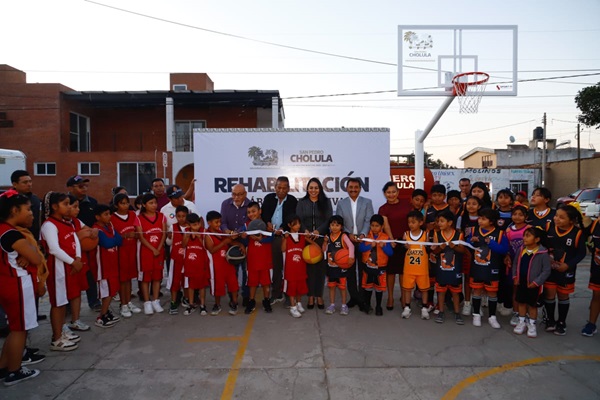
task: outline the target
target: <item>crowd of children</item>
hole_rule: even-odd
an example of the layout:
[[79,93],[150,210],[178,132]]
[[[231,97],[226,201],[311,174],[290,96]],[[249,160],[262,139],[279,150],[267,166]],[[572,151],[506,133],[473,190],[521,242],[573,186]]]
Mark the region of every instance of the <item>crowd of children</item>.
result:
[[[572,204],[554,210],[550,208],[551,193],[543,187],[534,190],[528,207],[515,201],[511,190],[500,190],[494,203],[485,184],[476,181],[465,200],[458,191],[447,191],[444,185],[434,185],[429,194],[420,189],[414,191],[407,219],[408,230],[400,237],[391,239],[384,231],[385,219],[377,213],[371,217],[369,234],[358,243],[360,288],[367,314],[383,315],[382,300],[384,291],[389,293],[386,269],[396,246],[401,246],[404,266],[401,282],[402,319],[411,317],[412,296],[421,300],[420,317],[428,320],[432,312],[436,323],[444,323],[450,310],[456,324],[464,325],[463,316],[472,314],[472,325],[482,326],[483,307],[487,307],[489,326],[500,329],[497,313],[510,316],[515,333],[536,337],[538,313],[540,307],[545,331],[566,335],[570,295],[574,290],[577,265],[586,256],[586,242],[588,235],[593,253],[589,287],[593,292],[589,320],[581,333],[590,337],[597,332],[596,323],[600,309],[600,223],[585,228],[579,210]],[[259,203],[248,204],[248,222],[241,232],[227,234],[221,231],[221,215],[216,211],[207,212],[206,221],[183,205],[175,209],[175,224],[168,226],[153,194],[144,194],[139,211],[132,211],[127,194],[116,194],[111,205],[98,205],[95,210],[96,224],[88,228],[78,218],[77,200],[63,193],[51,192],[44,197],[41,242],[46,254],[52,335],[50,349],[56,351],[71,351],[77,349],[81,336],[72,332],[91,329],[79,319],[82,291],[87,288],[86,269],[91,270],[97,281],[102,308],[94,324],[101,328],[112,328],[119,320],[142,312],[147,315],[164,312],[158,297],[163,276],[165,245],[170,246],[167,286],[172,295],[168,314],[175,315],[182,306],[187,317],[199,309],[199,315],[207,315],[207,288],[215,299],[210,315],[221,313],[221,297],[228,295],[229,314],[237,315],[239,286],[235,266],[228,261],[233,247],[246,257],[250,298],[244,306],[245,315],[255,312],[257,288],[261,286],[264,312],[271,313],[272,234],[283,235],[284,273],[284,291],[289,299],[289,314],[299,319],[305,311],[301,298],[307,294],[307,266],[302,252],[307,245],[316,246],[317,235],[300,233],[301,218],[293,216],[284,222],[284,228],[267,234]],[[4,233],[0,245],[7,256],[0,259],[0,299],[9,316],[11,335],[7,340],[12,350],[1,352],[0,375],[9,383],[36,376],[40,371],[19,370],[14,354],[24,349],[26,331],[37,325],[30,317],[31,305],[16,305],[10,295],[18,288],[33,293],[41,275],[24,267],[42,265],[44,261],[17,230],[31,223],[29,203],[21,196],[10,191],[0,196],[0,232]],[[329,233],[325,235],[321,249],[327,264],[327,283],[330,303],[324,314],[336,313],[336,293],[341,297],[340,315],[348,315],[349,309],[346,303],[346,277],[348,266],[354,263],[354,244],[345,232],[343,217],[335,215],[329,219]],[[143,307],[139,308],[131,302],[132,280],[137,278]],[[121,303],[116,316],[110,309],[111,300],[118,294]],[[66,324],[66,306],[70,306],[71,322]],[[373,291],[375,295],[375,309],[371,306]]]

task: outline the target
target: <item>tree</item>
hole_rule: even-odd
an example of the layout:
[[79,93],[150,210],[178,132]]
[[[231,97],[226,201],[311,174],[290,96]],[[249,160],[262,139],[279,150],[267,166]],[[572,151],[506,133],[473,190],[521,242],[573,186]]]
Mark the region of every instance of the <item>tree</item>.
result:
[[589,127],[595,126],[596,129],[600,129],[600,82],[596,85],[587,87],[579,91],[575,99],[576,104],[582,113],[582,114],[578,116],[578,121],[583,124]]

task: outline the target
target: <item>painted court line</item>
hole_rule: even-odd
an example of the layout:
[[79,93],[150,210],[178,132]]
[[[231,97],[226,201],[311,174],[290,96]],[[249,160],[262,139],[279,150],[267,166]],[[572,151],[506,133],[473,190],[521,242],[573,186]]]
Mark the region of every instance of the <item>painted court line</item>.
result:
[[600,362],[600,355],[560,355],[558,356],[552,356],[533,358],[506,364],[496,367],[468,377],[450,389],[442,398],[442,400],[454,400],[463,390],[481,380],[493,375],[509,371],[521,367],[546,362],[554,362],[562,360],[580,361],[581,360],[592,360]]

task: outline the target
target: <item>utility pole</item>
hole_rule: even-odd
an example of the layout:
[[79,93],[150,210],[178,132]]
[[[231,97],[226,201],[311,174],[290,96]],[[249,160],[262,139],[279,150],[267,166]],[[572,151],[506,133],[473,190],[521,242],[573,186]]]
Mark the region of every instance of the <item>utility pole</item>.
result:
[[577,127],[577,188],[581,188],[581,161],[580,148],[581,150],[580,143],[580,125],[578,122]]
[[541,176],[541,186],[545,188],[546,166],[546,155],[547,157],[546,150],[546,121],[547,121],[546,117],[546,113],[544,113],[543,118],[543,144],[542,155]]

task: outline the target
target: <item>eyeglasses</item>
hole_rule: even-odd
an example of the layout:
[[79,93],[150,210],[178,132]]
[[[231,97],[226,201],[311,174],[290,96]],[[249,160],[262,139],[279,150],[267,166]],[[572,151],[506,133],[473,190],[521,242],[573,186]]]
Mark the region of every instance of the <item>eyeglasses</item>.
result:
[[232,192],[232,196],[236,197],[240,197],[246,194],[245,192],[238,193]]

